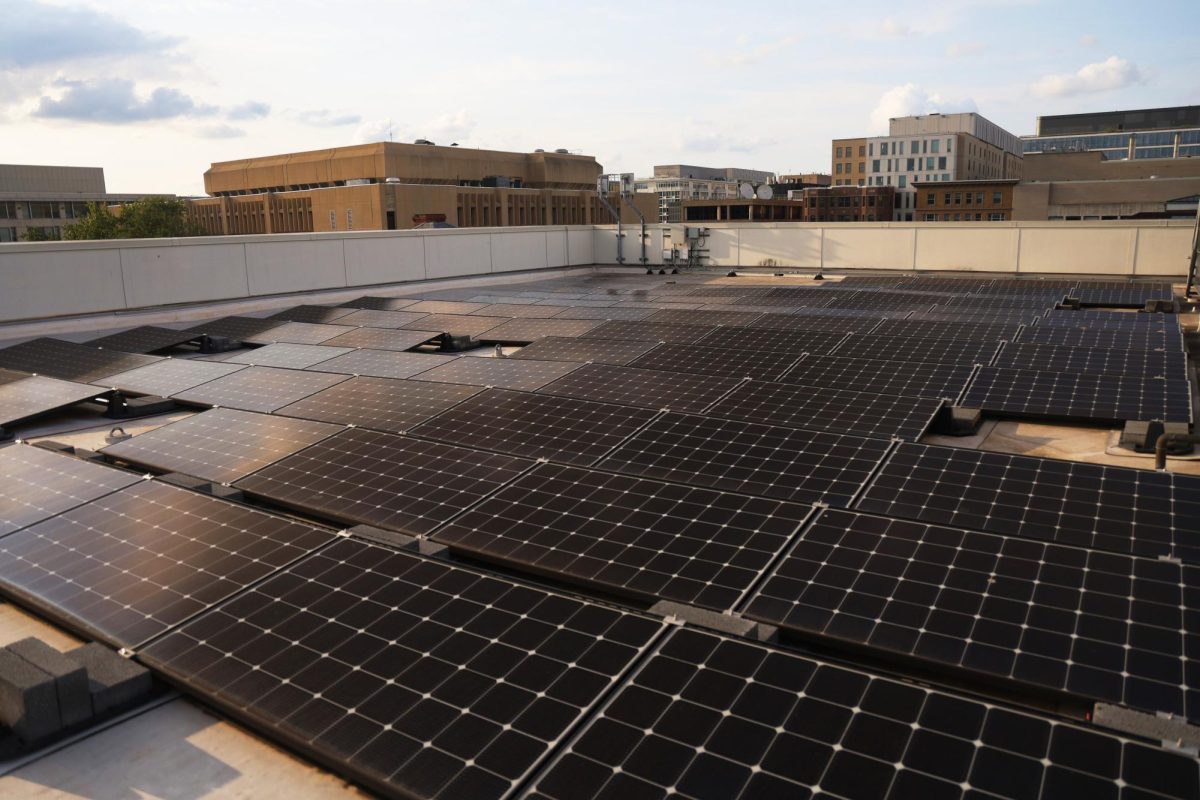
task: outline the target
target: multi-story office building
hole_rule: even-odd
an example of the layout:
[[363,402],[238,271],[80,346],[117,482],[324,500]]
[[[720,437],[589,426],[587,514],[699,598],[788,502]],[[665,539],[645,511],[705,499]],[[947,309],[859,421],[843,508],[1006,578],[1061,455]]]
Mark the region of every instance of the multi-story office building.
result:
[[861,186],[866,185],[866,176],[867,138],[854,138],[852,139],[833,139],[831,146],[833,186]]
[[1025,154],[1099,151],[1108,160],[1200,157],[1200,106],[1179,107],[1047,116],[1037,118],[1037,134],[1021,138]]
[[763,222],[787,221],[800,222],[870,222],[891,220],[895,198],[895,188],[887,186],[832,186],[789,191],[788,198],[758,199],[696,200],[683,203],[683,221],[730,221]]
[[1200,158],[1150,159],[1107,159],[1100,151],[1080,152],[1032,153],[1024,159],[1024,178],[1014,189],[1014,220],[1077,220],[1194,218],[1200,193]]
[[915,181],[916,220],[926,222],[958,222],[1005,221],[1013,219],[1013,188],[1019,182],[1015,179],[990,179],[941,182]]
[[680,164],[654,166],[654,176],[635,180],[635,192],[658,195],[658,207],[657,222],[677,222],[684,221],[682,210],[684,202],[696,200],[718,200],[739,198],[739,183],[763,184],[774,182],[774,176],[771,172],[739,168],[715,168]]
[[106,192],[103,168],[30,165],[0,165],[0,242],[18,241],[32,236],[49,239],[61,238],[63,227],[86,215],[89,201],[115,206],[147,196],[139,194],[111,194]]

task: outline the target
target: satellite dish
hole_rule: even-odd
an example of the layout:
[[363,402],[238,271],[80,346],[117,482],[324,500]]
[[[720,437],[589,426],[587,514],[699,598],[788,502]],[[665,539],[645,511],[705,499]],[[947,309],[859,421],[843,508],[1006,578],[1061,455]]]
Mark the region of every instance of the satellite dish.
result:
[[774,196],[774,192],[770,185],[764,184],[757,188],[756,193],[757,198],[761,200],[771,200]]
[[752,199],[756,196],[752,185],[748,183],[741,183],[739,186],[739,194],[741,198],[747,200]]

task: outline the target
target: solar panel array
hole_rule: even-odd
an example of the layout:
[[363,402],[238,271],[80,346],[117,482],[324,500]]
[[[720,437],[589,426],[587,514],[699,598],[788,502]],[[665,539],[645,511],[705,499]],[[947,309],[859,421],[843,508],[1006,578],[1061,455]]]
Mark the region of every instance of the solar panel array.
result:
[[[418,797],[976,797],[1200,797],[1198,761],[1185,753],[1090,722],[1091,703],[1200,722],[1193,669],[1200,477],[918,444],[958,403],[987,413],[1109,421],[1191,417],[1189,370],[1176,316],[1055,309],[1067,296],[1125,303],[1146,285],[893,275],[814,285],[596,275],[494,287],[292,308],[271,319],[227,318],[191,328],[268,345],[207,361],[147,358],[45,339],[0,352],[0,394],[50,365],[103,386],[218,407],[105,448],[107,460],[234,485],[236,503],[91,461],[20,445],[0,447],[0,591],[75,630],[122,647],[184,689],[377,793]],[[505,358],[436,354],[425,343],[445,331],[505,344]],[[781,629],[771,643],[755,642],[754,621]]]
[[9,426],[31,418],[94,398],[104,393],[96,387],[44,376],[30,376],[0,385],[0,426]]

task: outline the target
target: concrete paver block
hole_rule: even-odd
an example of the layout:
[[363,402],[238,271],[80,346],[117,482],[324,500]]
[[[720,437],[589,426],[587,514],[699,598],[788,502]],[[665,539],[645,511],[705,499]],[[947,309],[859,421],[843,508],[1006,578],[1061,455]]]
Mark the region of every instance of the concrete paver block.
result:
[[63,728],[60,719],[54,678],[17,655],[4,649],[0,649],[0,721],[12,728],[13,732],[25,743],[34,743],[52,736]]
[[91,694],[93,713],[99,715],[114,709],[130,705],[149,694],[152,688],[152,677],[148,670],[100,643],[94,642],[67,652],[65,656],[84,667],[87,671]]
[[82,666],[68,658],[61,652],[37,638],[30,637],[8,645],[8,650],[54,678],[61,724],[65,729],[83,723],[92,717],[92,707],[87,672]]

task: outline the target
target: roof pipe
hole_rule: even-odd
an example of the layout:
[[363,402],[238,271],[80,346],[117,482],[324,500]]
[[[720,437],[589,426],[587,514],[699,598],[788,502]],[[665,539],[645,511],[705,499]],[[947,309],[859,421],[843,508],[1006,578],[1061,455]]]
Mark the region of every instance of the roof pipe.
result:
[[1158,437],[1155,443],[1155,469],[1159,471],[1165,471],[1168,447],[1172,444],[1200,444],[1200,434],[1188,433],[1164,433]]

